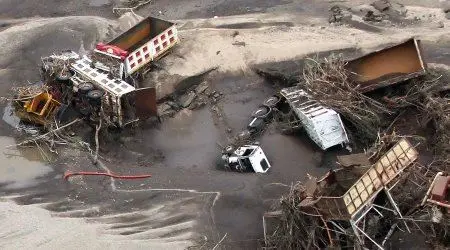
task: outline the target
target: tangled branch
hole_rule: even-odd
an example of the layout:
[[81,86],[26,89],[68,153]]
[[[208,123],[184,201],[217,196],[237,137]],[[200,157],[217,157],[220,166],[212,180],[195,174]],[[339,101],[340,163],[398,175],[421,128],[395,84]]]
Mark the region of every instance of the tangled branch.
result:
[[308,94],[312,96],[317,101],[325,106],[333,109],[341,115],[354,126],[354,132],[359,134],[363,138],[372,141],[376,138],[384,115],[393,113],[388,107],[374,99],[368,97],[360,92],[360,86],[350,78],[352,73],[345,69],[346,62],[340,57],[335,55],[330,55],[323,63],[309,57],[303,71],[303,85]]

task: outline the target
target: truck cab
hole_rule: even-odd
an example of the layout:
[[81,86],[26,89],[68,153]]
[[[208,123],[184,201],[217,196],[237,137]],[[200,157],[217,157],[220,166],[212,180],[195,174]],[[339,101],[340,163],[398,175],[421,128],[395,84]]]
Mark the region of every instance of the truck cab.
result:
[[231,147],[227,147],[222,154],[221,162],[226,168],[234,171],[245,172],[266,173],[271,166],[267,158],[262,149],[259,145],[246,145],[239,147],[235,150]]

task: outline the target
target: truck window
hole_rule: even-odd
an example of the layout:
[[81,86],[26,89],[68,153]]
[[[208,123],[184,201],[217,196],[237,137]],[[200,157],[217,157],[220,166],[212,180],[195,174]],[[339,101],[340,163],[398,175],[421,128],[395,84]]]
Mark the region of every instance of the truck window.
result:
[[269,168],[267,167],[269,167],[267,162],[266,159],[262,159],[260,163],[261,166],[264,172],[265,171]]

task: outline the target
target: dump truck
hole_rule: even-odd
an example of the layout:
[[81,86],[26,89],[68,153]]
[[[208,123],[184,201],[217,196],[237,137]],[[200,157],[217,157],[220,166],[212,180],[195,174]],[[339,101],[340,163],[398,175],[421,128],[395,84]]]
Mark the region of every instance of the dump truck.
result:
[[89,111],[92,107],[101,107],[104,119],[111,125],[118,127],[123,127],[129,124],[137,121],[146,119],[152,116],[157,116],[156,92],[155,88],[150,87],[144,88],[136,88],[130,84],[119,78],[114,78],[108,73],[93,66],[93,62],[89,57],[85,56],[71,64],[71,68],[73,75],[70,79],[70,86],[75,94],[77,94],[79,101],[77,106]]
[[338,113],[331,109],[324,107],[316,101],[309,97],[307,93],[298,86],[297,86],[282,89],[279,93],[270,97],[260,106],[253,112],[251,121],[247,127],[247,132],[240,132],[241,138],[244,134],[250,136],[260,131],[265,127],[266,123],[271,122],[273,116],[278,121],[279,128],[283,131],[304,128],[310,138],[323,150],[327,149],[334,146],[339,145],[343,146],[349,142],[347,134],[343,123]]
[[423,58],[420,40],[412,38],[398,44],[386,47],[349,61],[345,68],[354,73],[352,76],[354,81],[360,84],[361,88],[360,91],[364,93],[408,80],[425,74],[427,69]]
[[175,23],[152,17],[147,17],[139,23],[107,43],[101,43],[97,44],[95,49],[91,56],[95,67],[105,71],[110,71],[118,78],[126,79],[145,65],[160,58],[166,54],[179,40]]

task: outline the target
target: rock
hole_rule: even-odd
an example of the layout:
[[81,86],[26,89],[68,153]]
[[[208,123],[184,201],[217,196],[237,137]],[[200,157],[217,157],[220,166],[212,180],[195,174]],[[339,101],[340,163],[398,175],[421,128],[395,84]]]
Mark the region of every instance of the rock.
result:
[[347,10],[340,8],[342,7],[336,6],[334,6],[330,8],[330,12],[329,23],[339,23],[342,21],[346,21],[351,20],[352,16],[352,14]]
[[200,94],[204,92],[209,86],[208,87],[207,82],[203,82],[201,83],[195,88],[195,92],[198,94]]
[[403,4],[397,3],[392,3],[390,9],[394,12],[402,16],[405,16],[407,12],[407,10]]
[[364,21],[379,22],[381,22],[384,18],[385,16],[384,15],[380,13],[380,15],[375,15],[372,11],[368,11],[366,15],[363,18]]
[[361,6],[352,7],[351,10],[354,13],[366,13],[366,14],[370,11],[372,11],[374,15],[382,15],[382,13],[378,10],[373,7],[374,6],[368,5],[359,5]]
[[191,91],[186,94],[180,97],[179,100],[180,105],[185,108],[189,106],[194,100],[196,97],[196,93],[192,91]]
[[373,7],[381,12],[388,10],[391,6],[392,5],[388,2],[390,1],[384,0],[378,0],[376,1],[371,4]]
[[441,1],[441,6],[443,11],[445,12],[443,13],[449,13],[450,11],[450,1],[443,1],[442,3]]
[[158,106],[158,112],[159,116],[163,117],[166,116],[171,116],[176,113],[176,111],[172,109],[171,105],[167,104],[168,103],[164,103]]
[[444,28],[444,23],[441,21],[437,23],[437,28]]
[[157,110],[158,108],[158,113],[162,113],[167,111],[173,108],[169,105],[170,104],[164,103],[160,105],[158,105]]
[[446,14],[446,18],[449,19],[450,19],[450,12],[447,12]]
[[236,41],[232,43],[232,45],[237,46],[244,46],[245,48],[246,44],[245,42],[238,41]]

